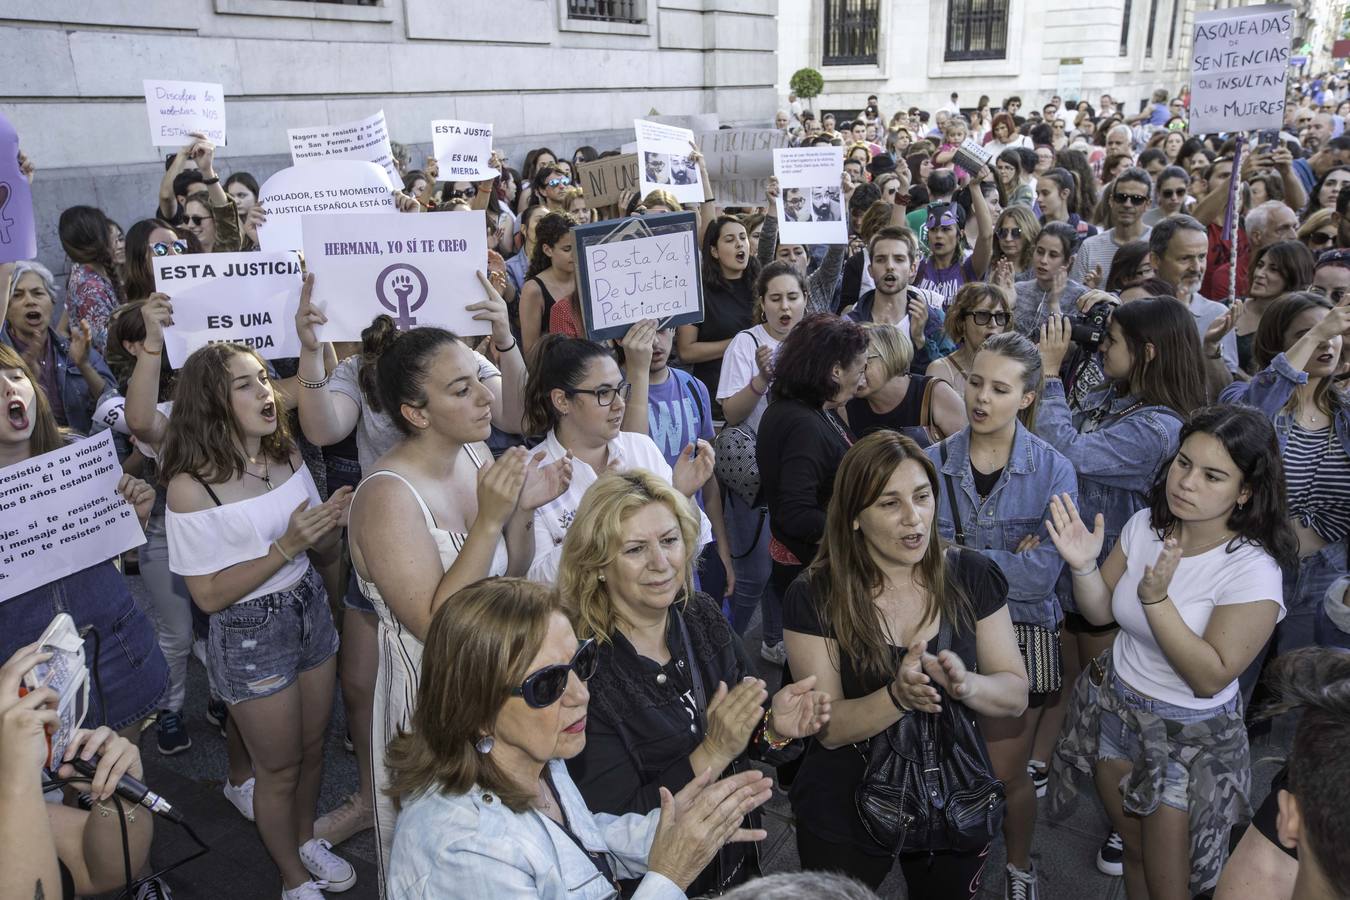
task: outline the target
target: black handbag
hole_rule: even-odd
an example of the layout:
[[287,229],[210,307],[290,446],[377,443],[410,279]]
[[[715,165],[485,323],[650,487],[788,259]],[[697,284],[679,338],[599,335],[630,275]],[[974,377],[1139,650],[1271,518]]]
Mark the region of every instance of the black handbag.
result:
[[[868,742],[864,776],[855,793],[855,803],[864,828],[873,839],[892,854],[947,851],[981,852],[1000,832],[1005,809],[1005,786],[993,776],[987,751],[972,714],[960,703],[952,700],[939,688],[943,706],[939,714],[911,712]],[[937,638],[936,650],[950,648],[951,626],[944,617]]]

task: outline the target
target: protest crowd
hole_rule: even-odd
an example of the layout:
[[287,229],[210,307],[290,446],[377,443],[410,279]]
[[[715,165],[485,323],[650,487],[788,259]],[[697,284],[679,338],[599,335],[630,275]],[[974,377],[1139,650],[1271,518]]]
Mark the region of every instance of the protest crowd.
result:
[[[217,735],[187,724],[203,710],[228,747],[223,795],[255,828],[275,871],[241,873],[247,895],[314,900],[357,883],[341,844],[373,829],[381,898],[868,897],[897,869],[913,898],[1052,897],[1032,861],[1038,798],[1052,820],[1080,801],[1105,810],[1096,868],[1122,879],[1130,900],[1350,897],[1350,572],[1350,81],[1329,74],[1291,84],[1282,127],[1248,135],[1191,133],[1187,97],[1159,89],[1137,113],[1100,98],[1002,98],[927,110],[875,96],[853,117],[814,113],[794,96],[774,117],[781,160],[826,173],[808,182],[778,169],[751,205],[722,202],[699,149],[630,150],[633,185],[596,202],[585,176],[622,149],[536,147],[518,161],[493,152],[469,181],[389,147],[398,177],[354,223],[383,218],[413,236],[456,222],[435,253],[475,248],[450,292],[461,334],[436,324],[436,276],[391,275],[388,297],[337,273],[386,245],[328,215],[322,244],[282,244],[270,190],[198,135],[171,156],[149,218],[119,224],[93,205],[66,208],[55,225],[71,268],[63,283],[34,259],[0,264],[0,488],[46,456],[102,437],[118,454],[117,486],[145,539],[59,573],[55,553],[0,558],[32,585],[0,605],[0,897],[73,897],[132,888],[137,900],[170,897],[174,876],[150,873],[153,814],[112,800],[119,777],[143,778],[141,753],[175,755]],[[38,640],[59,611],[75,620],[96,682],[85,721],[49,774],[74,783],[64,798],[41,780],[56,694],[19,684],[49,653]],[[612,320],[595,288],[601,248],[661,238],[684,242],[680,273],[644,269],[653,291],[680,279],[698,308]],[[338,808],[319,810],[323,745],[338,688],[361,782]],[[802,873],[762,872],[763,803],[786,791]],[[1254,784],[1249,738],[1289,711],[1301,716],[1275,784]],[[207,339],[206,316],[273,325],[261,339]],[[284,311],[199,292],[210,278],[234,278],[231,296],[290,297]],[[194,655],[209,675],[209,696],[186,690]],[[18,152],[18,166],[39,193],[42,163]],[[1007,867],[986,872],[988,847],[1001,840]],[[98,751],[97,768],[80,783],[73,764]]]

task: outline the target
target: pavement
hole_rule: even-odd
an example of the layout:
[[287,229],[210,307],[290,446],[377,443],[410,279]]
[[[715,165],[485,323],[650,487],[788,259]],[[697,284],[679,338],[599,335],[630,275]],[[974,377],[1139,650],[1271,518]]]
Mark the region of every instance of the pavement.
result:
[[[194,657],[189,666],[188,704],[183,714],[194,744],[187,752],[169,758],[158,754],[153,725],[143,733],[141,745],[147,784],[179,809],[211,851],[165,876],[177,900],[228,898],[235,900],[277,900],[282,885],[252,823],[243,818],[220,792],[226,769],[225,739],[204,719],[207,688],[205,670]],[[1032,853],[1042,900],[1124,900],[1123,879],[1101,875],[1095,867],[1095,854],[1107,832],[1105,815],[1093,797],[1082,799],[1068,818],[1053,822],[1047,821],[1046,800],[1040,800]],[[326,745],[321,812],[337,806],[357,788],[356,758],[343,748],[346,720],[337,695]],[[765,809],[767,837],[761,855],[766,874],[799,870],[791,812],[786,795],[778,790]],[[1251,756],[1255,765],[1253,803],[1260,803],[1292,740],[1292,726],[1288,720],[1277,720],[1269,735],[1253,741]],[[357,868],[357,885],[340,896],[347,900],[377,899],[373,832],[356,835],[335,850]],[[181,829],[160,819],[150,859],[156,870],[191,855],[197,847]],[[984,873],[983,899],[995,900],[1003,896],[1004,851],[1000,840],[992,848]],[[898,867],[879,892],[882,898],[907,898]],[[744,637],[749,657],[759,663],[759,637],[757,620]],[[774,686],[778,680],[778,668],[763,662],[760,674]],[[131,577],[133,591],[143,596],[139,578]]]

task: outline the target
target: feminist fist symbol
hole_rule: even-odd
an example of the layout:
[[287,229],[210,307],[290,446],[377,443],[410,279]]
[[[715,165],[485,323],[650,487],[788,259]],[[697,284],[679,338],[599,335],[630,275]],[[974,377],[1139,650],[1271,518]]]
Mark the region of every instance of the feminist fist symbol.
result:
[[[415,267],[402,263],[397,263],[384,269],[379,275],[376,282],[376,294],[381,304],[394,315],[397,327],[401,330],[407,330],[417,324],[417,319],[411,315],[425,303],[428,293],[428,283],[423,273]],[[386,294],[386,278],[388,286],[396,297],[392,301]]]

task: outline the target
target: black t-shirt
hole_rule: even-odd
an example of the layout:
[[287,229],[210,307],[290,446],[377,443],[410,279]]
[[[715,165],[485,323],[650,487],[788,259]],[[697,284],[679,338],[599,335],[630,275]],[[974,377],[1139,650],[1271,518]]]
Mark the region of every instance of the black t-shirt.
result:
[[[739,279],[729,282],[731,290],[705,289],[704,320],[697,325],[699,342],[715,342],[730,339],[740,332],[752,327],[751,316],[753,305],[751,278],[744,275]],[[692,373],[708,388],[709,397],[716,398],[722,363],[721,355],[714,359],[693,364]],[[714,400],[715,415],[720,418],[720,405]]]
[[971,469],[977,493],[982,498],[987,498],[997,485],[1004,471],[1004,466],[990,473],[983,473],[972,465]]
[[[866,745],[850,744],[831,750],[810,739],[799,771],[790,789],[790,801],[799,825],[824,841],[851,844],[864,854],[881,856],[890,855],[867,834],[857,814],[854,796],[865,769]],[[1006,606],[1007,580],[997,565],[976,551],[962,549],[947,551],[947,578],[962,587],[978,622]],[[785,630],[831,638],[834,630],[824,620],[823,601],[805,572],[792,583],[783,601],[783,626]],[[843,699],[858,699],[887,685],[891,679],[870,677],[855,670],[851,659],[840,653],[839,660]],[[977,671],[976,636],[974,630],[953,631],[951,648],[971,671]],[[892,646],[893,665],[897,670],[907,648]]]
[[846,408],[850,429],[859,438],[881,429],[899,430],[921,425],[922,407],[923,398],[929,377],[911,374],[906,394],[895,408],[886,413],[876,413],[866,399],[856,397],[848,401]]

